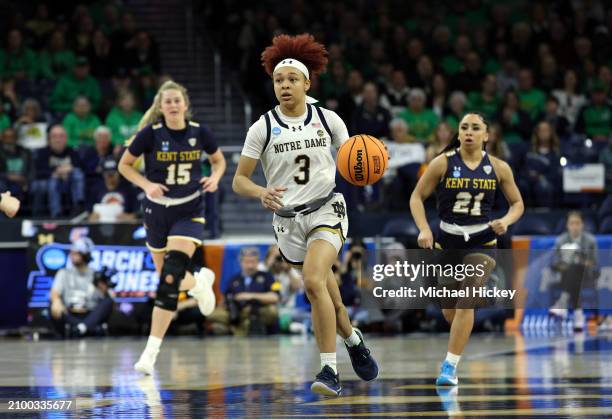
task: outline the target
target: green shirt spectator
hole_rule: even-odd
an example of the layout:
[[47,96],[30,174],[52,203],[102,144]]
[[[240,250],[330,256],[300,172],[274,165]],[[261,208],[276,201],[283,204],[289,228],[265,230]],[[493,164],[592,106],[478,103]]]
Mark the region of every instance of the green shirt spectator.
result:
[[591,93],[591,100],[589,104],[582,109],[578,117],[575,128],[576,132],[585,134],[594,140],[605,141],[612,133],[612,107],[606,103],[606,93],[604,85],[598,82],[593,85]]
[[500,104],[500,99],[497,94],[497,81],[495,76],[489,73],[482,82],[482,90],[479,92],[470,92],[468,95],[467,110],[478,112],[484,115],[488,120],[492,120],[496,113],[498,112]]
[[79,96],[83,96],[87,97],[93,110],[97,110],[100,104],[101,98],[101,91],[97,80],[89,74],[89,64],[86,57],[79,57],[77,61],[72,74],[60,78],[56,86],[51,95],[50,102],[51,109],[58,112],[68,112],[72,107],[75,99]]
[[97,116],[91,113],[91,107],[88,99],[83,96],[78,96],[74,102],[73,111],[67,114],[63,120],[62,124],[67,133],[68,139],[68,146],[75,148],[82,145],[93,145],[93,135],[96,128],[102,124]]
[[[11,126],[11,122],[9,117],[5,114],[4,113],[0,113],[0,133],[5,129]],[[2,111],[0,108],[0,112]]]
[[408,125],[410,134],[414,136],[418,140],[422,142],[427,142],[430,138],[439,122],[439,118],[432,110],[424,108],[425,102],[425,94],[423,90],[418,88],[410,90],[409,99],[409,108],[402,111],[398,114],[398,117],[404,119]]
[[76,57],[74,53],[65,46],[65,38],[63,32],[59,31],[54,31],[49,42],[49,48],[41,52],[39,58],[40,61],[39,66],[41,76],[46,79],[55,80],[60,77],[67,76],[72,73],[76,63]]
[[22,35],[19,30],[14,29],[9,32],[7,39],[7,49],[0,52],[0,77],[22,79],[27,78],[32,79],[36,78],[37,72],[37,55],[23,44]]
[[112,135],[112,145],[123,145],[125,141],[137,132],[138,125],[143,115],[142,113],[134,109],[135,103],[134,97],[132,93],[128,91],[120,92],[117,102],[117,106],[113,107],[106,119],[106,125],[110,128]]
[[521,69],[518,78],[519,88],[517,92],[519,98],[520,108],[527,113],[532,120],[535,120],[540,113],[544,111],[546,99],[545,93],[541,90],[533,87],[533,76],[531,70],[527,69]]
[[460,120],[461,120],[466,112],[466,107],[467,99],[465,95],[462,91],[454,91],[450,96],[448,101],[448,105],[449,111],[445,116],[444,120],[451,128],[454,132],[458,132],[458,128]]

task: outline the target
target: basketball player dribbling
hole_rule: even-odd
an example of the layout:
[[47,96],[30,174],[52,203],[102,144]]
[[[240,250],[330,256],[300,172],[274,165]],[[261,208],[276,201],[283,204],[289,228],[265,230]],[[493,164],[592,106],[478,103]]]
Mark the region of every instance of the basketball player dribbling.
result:
[[[482,149],[488,138],[488,124],[482,114],[468,113],[461,119],[456,137],[430,164],[416,185],[410,200],[411,213],[420,231],[418,238],[419,247],[429,249],[434,247],[445,250],[443,258],[449,257],[456,263],[484,266],[483,275],[458,281],[453,278],[441,278],[445,287],[458,288],[484,285],[495,266],[496,236],[506,234],[508,226],[516,222],[523,215],[524,205],[509,165],[504,161],[489,155]],[[474,319],[474,301],[459,299],[455,301],[443,301],[442,310],[445,318],[451,326],[447,355],[436,382],[437,386],[457,386],[456,368],[472,331]],[[440,223],[440,233],[435,242],[427,220],[423,203],[436,190]],[[510,205],[507,213],[499,219],[490,220],[496,191],[500,187]]]
[[[331,268],[344,243],[348,227],[345,201],[342,195],[334,192],[336,167],[331,151],[332,147],[338,148],[348,137],[347,127],[334,111],[313,106],[315,100],[307,96],[311,77],[322,72],[327,64],[327,50],[308,33],[293,37],[286,35],[275,36],[271,45],[262,53],[262,62],[266,71],[272,78],[276,97],[279,105],[267,112],[249,128],[233,184],[234,191],[240,195],[260,200],[263,207],[274,212],[273,228],[282,257],[293,266],[302,269],[306,293],[312,305],[312,320],[321,360],[321,370],[311,386],[313,392],[325,395],[340,395],[341,387],[336,366],[336,331],[343,337],[356,374],[367,382],[378,377],[378,366],[365,345],[360,331],[352,327]],[[266,187],[256,184],[250,179],[260,159],[267,182]]]

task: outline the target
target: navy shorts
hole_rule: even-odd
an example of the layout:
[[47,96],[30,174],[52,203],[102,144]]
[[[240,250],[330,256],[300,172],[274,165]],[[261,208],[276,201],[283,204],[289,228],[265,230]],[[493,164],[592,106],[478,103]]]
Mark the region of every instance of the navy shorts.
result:
[[200,196],[186,203],[174,206],[168,206],[157,204],[145,198],[142,204],[146,234],[147,247],[153,252],[161,252],[166,251],[168,238],[184,238],[193,241],[198,246],[202,244],[204,237],[204,227],[205,221],[204,217],[205,209],[204,200],[202,194]]

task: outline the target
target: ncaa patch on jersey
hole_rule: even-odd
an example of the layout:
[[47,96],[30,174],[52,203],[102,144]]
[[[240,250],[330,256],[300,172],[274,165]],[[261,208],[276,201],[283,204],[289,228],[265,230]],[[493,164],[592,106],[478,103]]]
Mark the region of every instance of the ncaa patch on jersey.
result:
[[197,141],[197,139],[193,137],[188,139],[188,144],[192,147],[194,147]]
[[281,131],[282,130],[278,127],[274,127],[272,130],[272,134],[275,135],[280,135]]
[[162,143],[161,147],[163,152],[167,152],[169,149],[169,142],[167,141],[162,141]]
[[487,165],[483,166],[483,168],[484,172],[488,175],[491,174],[492,170],[492,166],[490,165]]
[[461,170],[460,172],[461,167],[459,166],[454,166],[453,177],[457,178],[461,176]]

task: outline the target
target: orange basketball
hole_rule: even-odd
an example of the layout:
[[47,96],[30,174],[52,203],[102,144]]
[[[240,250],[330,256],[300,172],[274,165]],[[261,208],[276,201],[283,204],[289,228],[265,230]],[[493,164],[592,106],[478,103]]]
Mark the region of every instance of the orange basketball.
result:
[[381,179],[388,166],[388,153],[386,147],[383,142],[376,138],[368,135],[363,134],[350,137],[340,148],[337,155],[337,168],[342,177],[352,184],[359,186],[363,186],[375,183]]

